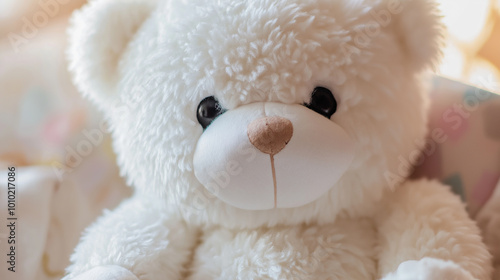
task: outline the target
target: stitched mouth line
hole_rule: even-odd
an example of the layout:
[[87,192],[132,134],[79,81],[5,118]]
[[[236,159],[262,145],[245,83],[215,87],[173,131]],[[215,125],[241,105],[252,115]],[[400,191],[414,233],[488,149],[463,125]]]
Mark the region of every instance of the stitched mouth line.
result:
[[271,154],[270,156],[272,171],[273,180],[274,190],[274,208],[277,208],[277,184],[276,173],[274,161],[274,155]]
[[[272,171],[273,180],[274,192],[274,207],[276,210],[277,206],[277,183],[275,166],[274,159],[274,155],[272,154],[270,154],[270,158]],[[264,117],[267,116],[265,107],[265,103],[263,103],[263,113]]]

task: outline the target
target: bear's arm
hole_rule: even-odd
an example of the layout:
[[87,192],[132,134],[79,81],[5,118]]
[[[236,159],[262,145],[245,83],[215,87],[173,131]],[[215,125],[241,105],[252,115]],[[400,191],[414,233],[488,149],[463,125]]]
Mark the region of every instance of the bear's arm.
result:
[[161,202],[157,202],[158,198],[147,198],[136,196],[121,204],[117,209],[107,212],[86,230],[71,259],[72,264],[67,270],[68,274],[64,279],[92,280],[109,279],[119,280],[132,279],[181,279],[198,238],[198,229],[186,225],[183,221],[169,217],[161,206]]
[[[440,276],[419,276],[423,279],[438,279],[446,274],[455,279],[470,279],[470,274],[479,280],[490,279],[491,269],[490,256],[481,239],[479,230],[475,224],[469,217],[459,197],[451,193],[449,188],[436,181],[420,180],[406,182],[394,192],[384,198],[381,204],[381,209],[376,218],[379,236],[379,276],[386,276],[382,279],[403,279],[405,276],[396,276],[408,273],[417,275],[442,275]],[[460,267],[467,271],[457,272],[452,270],[460,270]],[[406,265],[398,266],[407,260]],[[418,261],[427,258],[419,263],[410,260]],[[427,270],[418,272],[412,270]],[[444,260],[452,262],[443,262],[439,260]]]

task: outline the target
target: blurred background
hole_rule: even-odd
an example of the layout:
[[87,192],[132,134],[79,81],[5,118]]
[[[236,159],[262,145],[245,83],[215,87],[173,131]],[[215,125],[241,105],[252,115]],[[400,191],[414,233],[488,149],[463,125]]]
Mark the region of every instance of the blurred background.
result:
[[444,16],[443,20],[448,29],[447,40],[447,45],[444,51],[444,59],[439,70],[439,74],[454,79],[478,86],[486,89],[499,92],[500,70],[500,0],[439,0],[442,11]]
[[[85,3],[85,0],[0,0],[0,169],[13,165],[22,169],[20,179],[29,181],[19,187],[23,216],[24,238],[19,249],[25,265],[17,275],[22,279],[60,279],[69,263],[68,258],[80,236],[80,232],[106,208],[112,208],[131,192],[120,177],[110,143],[109,135],[99,132],[101,117],[87,102],[83,101],[71,83],[64,54],[66,46],[66,29],[71,12]],[[443,120],[443,113],[449,111],[452,104],[465,105],[477,93],[477,89],[443,79],[436,79],[432,92],[433,100],[430,116],[430,127],[444,129],[450,140],[437,148],[435,153],[427,158],[420,174],[440,179],[451,186],[467,203],[470,215],[479,220],[486,241],[492,244],[500,244],[500,226],[489,223],[491,215],[500,215],[500,187],[494,190],[500,177],[500,102],[499,98],[474,107],[472,118],[464,119],[458,131]],[[438,0],[444,15],[443,19],[448,29],[443,61],[436,71],[439,75],[493,92],[500,93],[500,0]],[[497,253],[498,279],[500,279],[500,246]],[[0,231],[0,251],[4,250],[2,240],[4,232]],[[497,200],[492,198],[495,191]]]

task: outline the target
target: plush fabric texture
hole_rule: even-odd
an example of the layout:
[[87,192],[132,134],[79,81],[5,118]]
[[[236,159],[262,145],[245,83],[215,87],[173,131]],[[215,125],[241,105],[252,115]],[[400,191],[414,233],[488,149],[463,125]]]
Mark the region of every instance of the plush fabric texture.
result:
[[139,279],[129,271],[124,268],[117,266],[101,266],[90,270],[79,276],[74,279],[77,280],[82,279],[105,280],[135,280]]
[[[415,161],[426,132],[427,99],[422,79],[423,70],[432,67],[439,55],[441,25],[435,4],[429,0],[358,0],[354,1],[302,0],[138,1],[94,0],[73,18],[69,56],[76,83],[82,92],[103,110],[109,122],[122,173],[136,190],[134,197],[104,216],[88,229],[73,256],[66,279],[71,279],[93,268],[110,265],[122,266],[140,279],[318,279],[407,279],[409,270],[426,279],[450,277],[461,280],[489,279],[491,272],[490,256],[481,241],[477,227],[468,217],[460,200],[445,187],[434,181],[406,181],[411,168],[407,162]],[[275,156],[288,155],[287,160],[276,164],[277,177],[287,194],[277,194],[278,207],[241,207],[242,200],[234,204],[233,196],[261,199],[259,175],[249,178],[245,183],[256,188],[229,187],[217,192],[199,180],[202,169],[225,162],[235,148],[224,143],[230,136],[248,146],[247,128],[252,116],[256,119],[270,112],[248,109],[256,106],[278,108],[271,115],[292,119],[293,134],[289,144]],[[302,196],[286,198],[294,203],[280,205],[279,198],[293,192],[303,194],[317,190],[317,181],[297,183],[303,174],[313,177],[321,167],[336,172],[332,165],[319,164],[305,152],[319,153],[328,145],[335,145],[336,137],[332,137],[330,144],[314,145],[319,136],[313,134],[296,140],[309,126],[321,131],[339,131],[336,135],[345,134],[353,150],[352,160],[344,161],[343,170],[314,201],[303,204]],[[331,89],[338,103],[337,111],[329,120],[304,106],[317,86]],[[214,96],[227,111],[204,130],[197,120],[197,105],[207,96]],[[254,148],[255,160],[250,169],[271,173],[260,157],[270,157]],[[221,140],[213,145],[199,145],[210,132]],[[205,153],[203,165],[193,164],[197,154]],[[209,157],[211,149],[220,149],[222,156]],[[292,169],[301,167],[280,177],[280,169]],[[320,172],[317,180],[322,183],[326,175]],[[227,202],[221,195],[233,191]],[[272,193],[262,196],[272,202]],[[421,261],[402,266],[405,261]],[[431,265],[423,258],[432,258]],[[302,120],[315,120],[310,124]]]

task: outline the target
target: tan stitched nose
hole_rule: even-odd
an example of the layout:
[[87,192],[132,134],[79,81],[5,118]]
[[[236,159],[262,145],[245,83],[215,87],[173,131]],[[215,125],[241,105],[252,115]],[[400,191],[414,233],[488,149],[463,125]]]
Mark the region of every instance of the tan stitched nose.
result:
[[293,133],[293,126],[291,121],[285,118],[274,116],[256,119],[248,125],[247,130],[248,138],[253,145],[262,152],[271,155],[276,155],[286,146],[292,137]]

